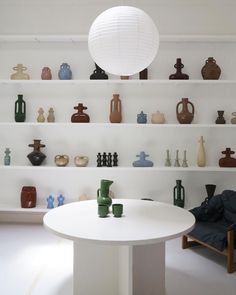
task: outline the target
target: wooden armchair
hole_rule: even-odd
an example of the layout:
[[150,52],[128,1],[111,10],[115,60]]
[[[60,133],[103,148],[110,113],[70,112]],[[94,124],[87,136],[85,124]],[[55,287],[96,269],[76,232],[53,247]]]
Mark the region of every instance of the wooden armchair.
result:
[[227,272],[230,273],[234,272],[236,270],[234,262],[234,250],[236,247],[236,192],[234,191],[227,190],[222,192],[222,194],[212,197],[211,199],[204,202],[200,206],[190,210],[194,215],[196,219],[196,223],[194,229],[188,234],[182,237],[182,249],[199,245],[203,245],[227,257]]

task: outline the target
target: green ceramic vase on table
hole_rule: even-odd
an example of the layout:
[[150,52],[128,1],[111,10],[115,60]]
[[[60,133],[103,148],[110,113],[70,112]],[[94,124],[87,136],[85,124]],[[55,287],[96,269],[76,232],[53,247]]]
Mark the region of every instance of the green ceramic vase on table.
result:
[[110,206],[112,204],[112,200],[110,196],[109,195],[109,189],[113,181],[109,180],[102,179],[101,182],[100,188],[97,191],[97,199],[98,205],[105,205]]
[[174,205],[177,206],[184,208],[185,198],[185,190],[181,183],[183,181],[179,180],[176,180],[176,185],[173,190]]

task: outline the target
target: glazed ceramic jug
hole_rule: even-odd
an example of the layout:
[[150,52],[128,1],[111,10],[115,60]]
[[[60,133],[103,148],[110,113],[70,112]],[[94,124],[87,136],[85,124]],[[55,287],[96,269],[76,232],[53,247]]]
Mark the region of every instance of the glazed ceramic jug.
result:
[[216,64],[216,60],[212,57],[210,57],[206,60],[205,64],[202,69],[201,72],[203,79],[209,80],[208,79],[218,80],[221,74],[221,70],[219,66]]
[[21,207],[24,208],[32,208],[36,207],[36,199],[37,197],[36,188],[32,186],[23,186],[21,192]]
[[147,114],[146,114],[142,111],[138,114],[137,115],[137,123],[140,124],[146,124],[147,122]]
[[169,79],[189,79],[189,77],[187,74],[183,74],[182,71],[182,70],[184,67],[184,66],[181,61],[181,58],[177,58],[176,63],[174,66],[176,68],[176,72],[175,74],[171,74],[169,77]]
[[66,63],[62,63],[62,66],[61,64],[60,69],[58,73],[58,76],[60,80],[68,80],[72,79],[72,72],[70,68],[70,67],[71,66]]
[[20,94],[19,93],[18,98],[15,103],[15,121],[18,122],[24,122],[26,117],[26,104],[24,100],[23,101],[23,96],[24,95]]
[[52,76],[51,71],[49,67],[45,67],[42,69],[41,78],[43,80],[51,80],[52,78]]
[[77,167],[83,167],[87,166],[89,159],[88,157],[84,156],[77,156],[74,158],[74,162]]
[[201,136],[199,141],[199,145],[197,157],[197,165],[200,167],[205,167],[206,165],[206,156],[205,152],[204,141],[203,136]]
[[33,166],[39,166],[43,162],[46,157],[46,155],[41,152],[40,149],[41,147],[45,147],[45,145],[40,143],[42,141],[37,139],[38,140],[34,140],[34,143],[27,146],[32,147],[35,149],[31,153],[27,155],[28,159],[29,159]]
[[66,166],[69,162],[69,156],[65,155],[56,155],[54,159],[55,164],[60,167],[62,167]]
[[24,67],[23,64],[17,64],[17,66],[12,68],[14,69],[13,70],[17,71],[11,75],[11,79],[14,80],[29,80],[30,78],[28,74],[23,72],[27,70],[27,67]]
[[122,117],[121,110],[122,112],[121,100],[119,98],[119,94],[113,94],[113,97],[110,103],[110,114],[109,118],[111,123],[119,123],[122,121]]
[[[190,124],[192,121],[194,117],[194,105],[187,99],[189,98],[182,98],[182,101],[177,104],[176,108],[176,112],[177,118],[180,124]],[[179,107],[182,106],[182,110],[180,111],[179,112]],[[188,106],[191,106],[191,110],[190,112]]]
[[90,79],[93,80],[108,79],[108,76],[103,69],[101,69],[95,62],[95,65],[96,69],[92,72],[94,73],[90,75]]
[[74,123],[88,123],[90,120],[89,116],[87,115],[89,114],[84,113],[83,111],[87,109],[88,108],[82,105],[84,104],[80,103],[79,102],[78,106],[76,106],[73,108],[78,110],[78,112],[73,114],[71,118],[71,122]]
[[109,195],[109,189],[113,181],[109,180],[102,179],[101,182],[100,188],[97,191],[97,199],[98,205],[105,205],[110,206],[112,204],[112,200],[110,196]]
[[160,113],[160,111],[156,111],[158,112],[152,114],[151,121],[153,124],[164,124],[165,122],[165,118],[163,113]]

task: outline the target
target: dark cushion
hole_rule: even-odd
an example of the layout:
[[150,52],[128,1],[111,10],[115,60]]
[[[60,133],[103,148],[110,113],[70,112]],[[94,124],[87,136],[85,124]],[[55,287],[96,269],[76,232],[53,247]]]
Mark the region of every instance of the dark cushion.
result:
[[224,209],[223,215],[225,219],[225,221],[229,224],[236,223],[236,193],[235,191],[227,190],[225,191],[223,191],[222,196],[223,205]]

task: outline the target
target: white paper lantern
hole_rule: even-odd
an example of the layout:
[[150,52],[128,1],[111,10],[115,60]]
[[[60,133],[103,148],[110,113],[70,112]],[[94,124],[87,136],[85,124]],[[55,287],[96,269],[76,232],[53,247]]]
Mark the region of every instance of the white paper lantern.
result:
[[148,67],[155,57],[159,46],[159,33],[152,19],[143,11],[135,7],[125,6],[118,6],[109,9],[100,14],[94,21],[90,29],[88,37],[88,47],[92,58],[98,66],[109,73],[117,75],[133,75]]

